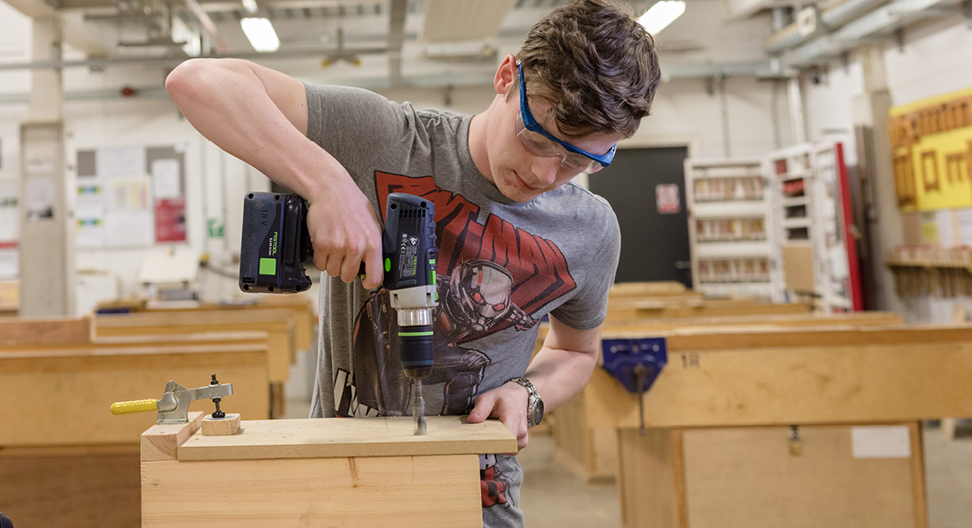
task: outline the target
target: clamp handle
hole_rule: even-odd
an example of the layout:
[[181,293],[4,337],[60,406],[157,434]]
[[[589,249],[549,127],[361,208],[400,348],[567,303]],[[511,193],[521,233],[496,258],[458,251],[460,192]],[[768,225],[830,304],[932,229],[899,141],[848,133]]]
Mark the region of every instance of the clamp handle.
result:
[[113,403],[110,407],[111,412],[116,415],[155,411],[158,407],[158,401],[154,399],[146,399],[140,400]]

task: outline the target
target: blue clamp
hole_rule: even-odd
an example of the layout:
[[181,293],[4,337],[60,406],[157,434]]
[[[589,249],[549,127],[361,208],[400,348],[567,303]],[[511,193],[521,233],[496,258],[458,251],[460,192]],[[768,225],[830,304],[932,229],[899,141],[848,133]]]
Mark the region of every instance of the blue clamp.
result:
[[603,368],[622,383],[628,391],[634,394],[641,394],[648,390],[667,363],[667,346],[665,337],[651,337],[636,339],[602,339]]

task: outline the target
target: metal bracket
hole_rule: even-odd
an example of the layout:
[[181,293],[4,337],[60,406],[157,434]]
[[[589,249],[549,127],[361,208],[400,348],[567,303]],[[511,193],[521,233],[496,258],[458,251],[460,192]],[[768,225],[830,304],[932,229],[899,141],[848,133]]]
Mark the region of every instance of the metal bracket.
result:
[[223,384],[213,385],[192,389],[188,389],[173,381],[168,381],[164,395],[158,402],[158,424],[186,423],[188,419],[188,409],[192,400],[197,400],[219,398],[233,394],[232,384]]

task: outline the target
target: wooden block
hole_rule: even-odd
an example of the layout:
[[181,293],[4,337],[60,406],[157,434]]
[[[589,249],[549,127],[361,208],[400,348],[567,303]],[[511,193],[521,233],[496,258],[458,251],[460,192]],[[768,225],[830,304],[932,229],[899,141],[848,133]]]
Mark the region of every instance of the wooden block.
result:
[[156,424],[141,435],[141,458],[142,462],[162,460],[178,460],[178,448],[199,429],[204,413],[198,412],[190,412],[189,422],[185,424]]
[[637,430],[618,430],[618,465],[617,478],[621,508],[622,525],[628,528],[644,527],[659,528],[686,528],[687,517],[681,430],[648,429],[645,436],[641,436]]
[[291,458],[371,457],[495,453],[516,453],[516,439],[500,421],[492,420],[477,424],[469,424],[462,416],[432,416],[427,418],[428,435],[414,436],[414,421],[409,417],[297,419],[293,420],[264,420],[242,421],[242,434],[231,436],[206,436],[195,434],[179,448],[179,460],[235,460]]
[[205,416],[202,420],[201,425],[201,433],[205,436],[218,436],[235,435],[241,433],[241,421],[240,414],[235,413],[233,414],[227,414],[222,418],[214,418],[210,415]]
[[803,244],[784,244],[781,249],[781,257],[786,289],[799,292],[816,292],[813,264],[814,262],[812,246],[808,243]]

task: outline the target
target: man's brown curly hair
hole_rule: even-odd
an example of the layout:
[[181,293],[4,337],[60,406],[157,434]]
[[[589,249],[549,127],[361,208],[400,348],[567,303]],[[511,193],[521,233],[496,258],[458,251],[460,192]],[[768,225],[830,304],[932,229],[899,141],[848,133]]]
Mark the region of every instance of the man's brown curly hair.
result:
[[[630,7],[613,0],[578,0],[554,11],[533,27],[517,57],[522,64],[529,95],[542,98],[552,105],[551,114],[564,136],[578,137],[594,133],[619,133],[628,138],[637,131],[641,119],[649,114],[652,101],[661,76],[653,38],[633,17]],[[519,86],[517,77],[511,94]]]

